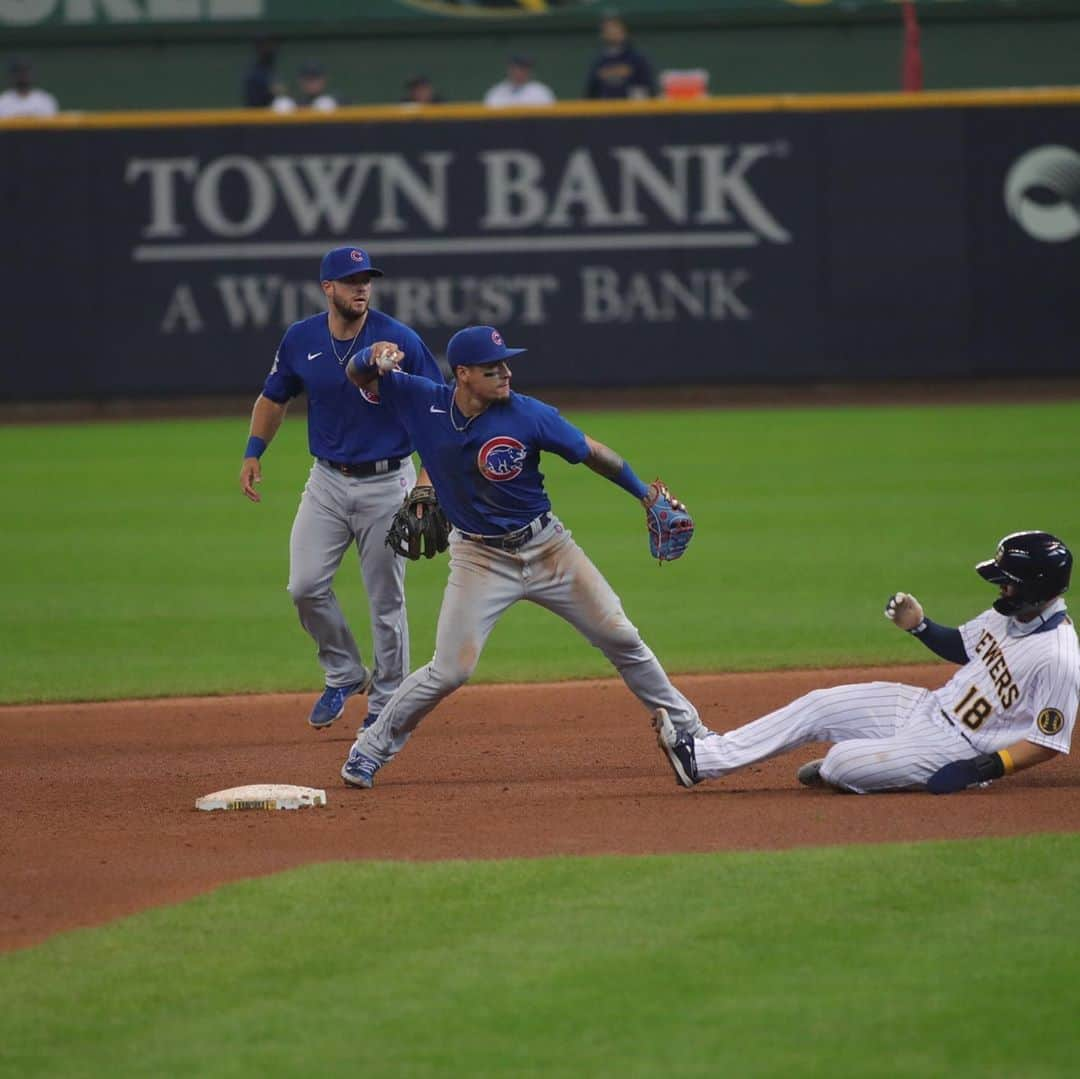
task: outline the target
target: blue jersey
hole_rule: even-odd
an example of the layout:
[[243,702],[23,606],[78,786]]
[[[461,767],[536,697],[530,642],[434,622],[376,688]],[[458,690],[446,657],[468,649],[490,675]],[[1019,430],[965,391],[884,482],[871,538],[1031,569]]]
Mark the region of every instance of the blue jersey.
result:
[[454,386],[399,372],[379,378],[379,392],[384,404],[396,412],[411,435],[433,482],[440,505],[453,525],[465,532],[492,536],[517,530],[551,508],[539,467],[540,451],[552,451],[572,463],[580,463],[590,456],[585,434],[562,418],[557,409],[531,397],[513,393],[506,402],[496,402],[474,418],[466,419],[453,403]]
[[404,354],[402,369],[440,382],[442,376],[432,355],[414,330],[378,310],[370,309],[363,327],[355,342],[331,340],[327,313],[321,313],[295,323],[286,330],[261,393],[280,405],[306,391],[308,398],[308,446],[313,456],[350,464],[409,456],[415,447],[412,440],[394,411],[380,405],[378,395],[368,391],[358,391],[345,375],[345,365],[352,355],[376,341],[392,341]]

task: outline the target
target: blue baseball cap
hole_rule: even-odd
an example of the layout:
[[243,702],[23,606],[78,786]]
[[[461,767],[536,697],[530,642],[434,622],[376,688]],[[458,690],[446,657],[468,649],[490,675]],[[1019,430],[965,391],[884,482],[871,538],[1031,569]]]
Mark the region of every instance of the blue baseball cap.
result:
[[373,267],[366,251],[355,247],[341,247],[329,251],[322,260],[320,271],[320,281],[335,281],[356,273],[365,272],[375,277],[383,276],[383,271]]
[[488,325],[480,325],[467,327],[455,333],[448,343],[446,359],[451,368],[461,365],[483,365],[497,362],[527,351],[526,349],[507,347],[500,333],[495,327]]

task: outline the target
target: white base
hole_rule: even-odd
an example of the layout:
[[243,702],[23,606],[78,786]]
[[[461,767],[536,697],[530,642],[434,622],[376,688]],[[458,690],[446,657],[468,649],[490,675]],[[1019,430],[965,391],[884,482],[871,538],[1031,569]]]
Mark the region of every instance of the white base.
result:
[[327,802],[325,790],[285,784],[254,784],[222,790],[199,798],[195,802],[196,809],[205,811],[222,810],[264,810],[297,809],[310,806],[314,807],[325,806]]

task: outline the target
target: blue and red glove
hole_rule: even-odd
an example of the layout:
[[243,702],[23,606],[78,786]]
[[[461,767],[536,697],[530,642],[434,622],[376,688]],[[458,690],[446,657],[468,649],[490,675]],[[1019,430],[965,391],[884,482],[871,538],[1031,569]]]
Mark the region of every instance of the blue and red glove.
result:
[[662,482],[658,480],[648,486],[646,495],[642,500],[646,513],[651,555],[661,562],[675,560],[683,555],[694,534],[694,522],[683,504],[676,499]]

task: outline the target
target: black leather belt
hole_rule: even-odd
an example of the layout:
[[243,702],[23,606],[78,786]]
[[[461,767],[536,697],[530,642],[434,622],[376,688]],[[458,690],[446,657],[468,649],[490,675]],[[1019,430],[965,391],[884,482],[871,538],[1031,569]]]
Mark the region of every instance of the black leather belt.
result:
[[969,737],[966,734],[951,718],[943,709],[939,709],[941,715],[951,727],[953,727],[962,738],[975,748]]
[[318,458],[321,463],[347,476],[355,478],[362,478],[394,472],[400,470],[402,463],[402,459],[387,459],[351,464]]
[[476,534],[460,532],[464,538],[498,549],[511,552],[518,550],[547,527],[551,520],[551,513],[544,513],[525,526],[515,531],[495,536]]

